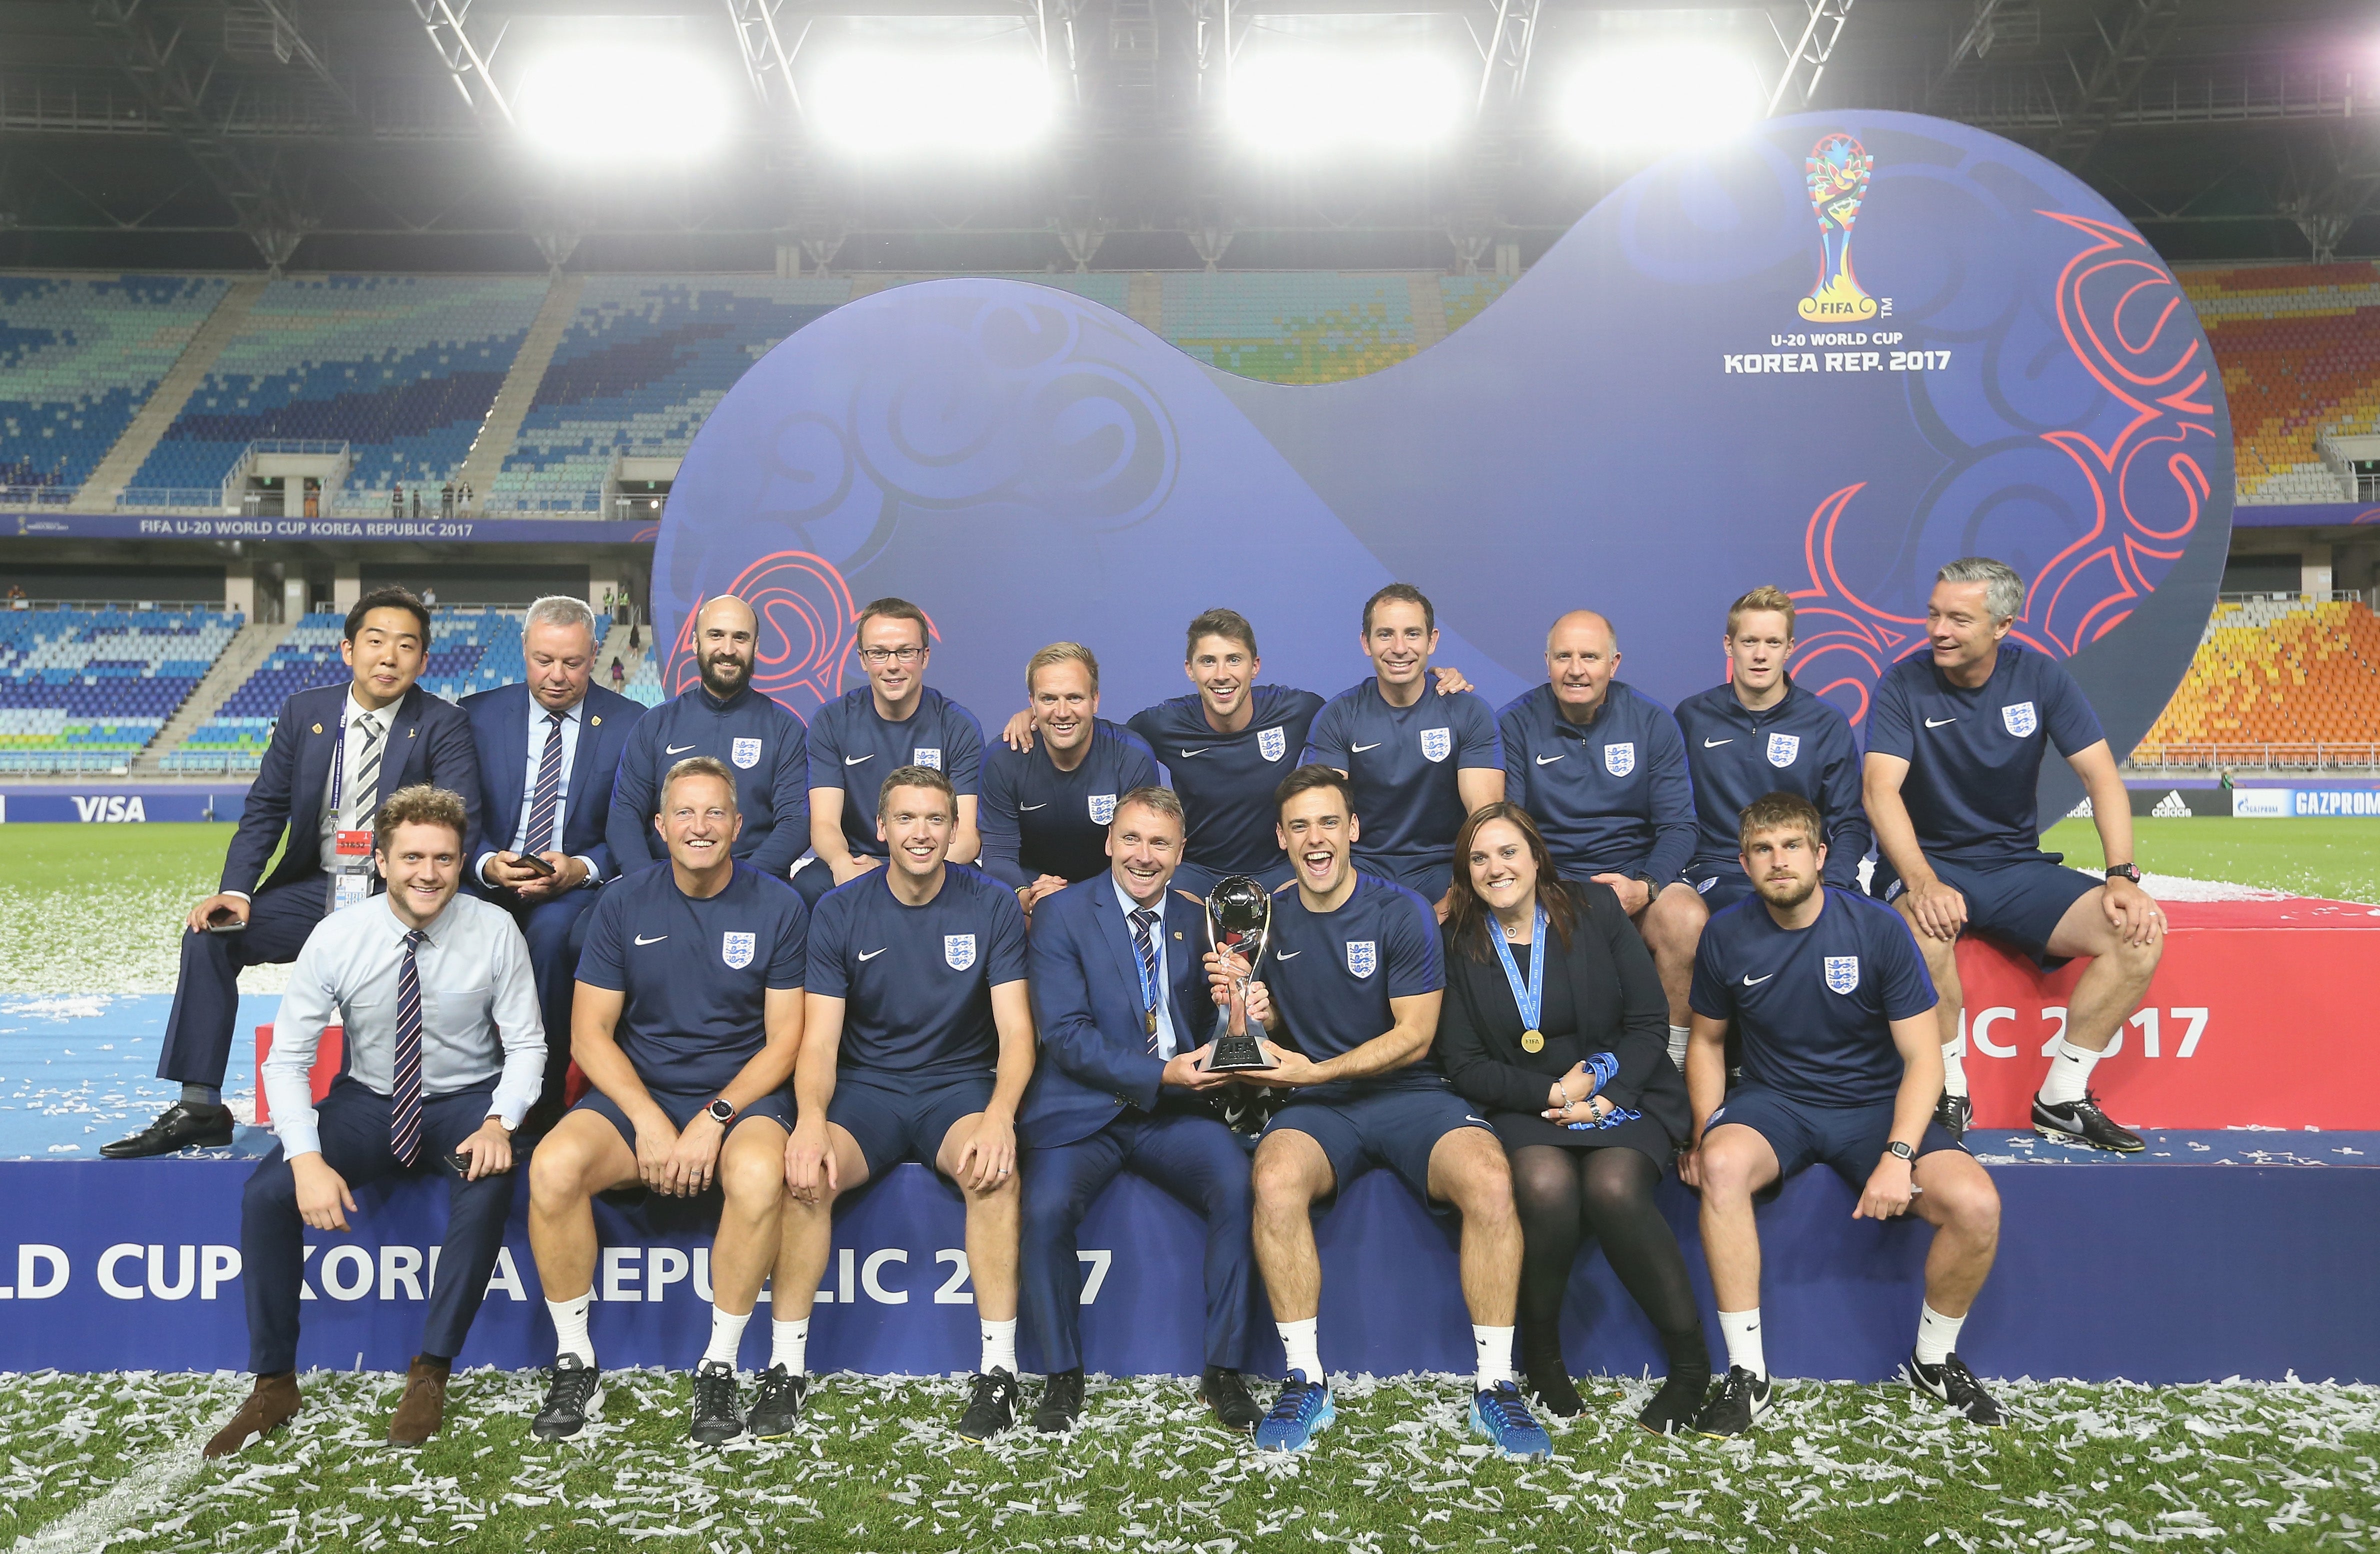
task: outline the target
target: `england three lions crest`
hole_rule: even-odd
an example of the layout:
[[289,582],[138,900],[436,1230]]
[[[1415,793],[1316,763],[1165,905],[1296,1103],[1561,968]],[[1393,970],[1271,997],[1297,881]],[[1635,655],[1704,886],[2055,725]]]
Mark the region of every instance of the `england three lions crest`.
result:
[[1112,820],[1117,802],[1117,795],[1112,794],[1087,795],[1088,813],[1092,823],[1107,826]]
[[941,747],[913,747],[911,765],[937,771],[942,770],[942,751]]
[[977,939],[974,934],[944,935],[944,955],[946,964],[954,970],[965,972],[972,967],[977,959]]
[[2021,738],[2031,735],[2039,726],[2035,704],[2030,700],[2005,706],[2001,709],[2004,726],[2010,735]]
[[1451,754],[1451,734],[1450,729],[1439,728],[1420,731],[1420,747],[1426,759],[1434,763],[1442,761]]
[[1345,941],[1346,964],[1351,974],[1359,978],[1368,978],[1376,970],[1378,963],[1377,941]]
[[763,742],[757,738],[737,737],[732,741],[731,759],[735,766],[741,769],[749,769],[755,766],[761,756]]
[[1276,727],[1260,731],[1257,736],[1257,747],[1260,756],[1269,762],[1279,762],[1286,753],[1285,730]]
[[1636,764],[1635,744],[1632,741],[1609,744],[1603,747],[1603,760],[1608,772],[1615,778],[1624,778],[1632,773]]
[[729,968],[740,970],[748,966],[753,961],[756,951],[756,935],[751,932],[727,931],[722,936],[722,960]]
[[1860,964],[1858,955],[1825,957],[1824,971],[1826,983],[1829,989],[1840,995],[1848,995],[1858,988],[1860,977]]
[[1801,736],[1773,732],[1768,737],[1767,747],[1767,758],[1772,766],[1781,769],[1791,767],[1798,756]]

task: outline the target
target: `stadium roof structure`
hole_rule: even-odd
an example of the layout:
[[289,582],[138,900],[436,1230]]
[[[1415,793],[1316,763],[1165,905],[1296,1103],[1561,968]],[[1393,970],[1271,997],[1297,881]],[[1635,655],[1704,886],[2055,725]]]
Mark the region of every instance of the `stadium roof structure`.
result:
[[[1739,8],[1587,0],[0,0],[0,265],[27,268],[507,271],[544,269],[935,271],[1233,268],[1451,268],[1524,262],[1664,145],[1589,145],[1563,128],[1562,94],[1585,58],[1624,42],[1674,37],[1738,51],[1760,75],[1767,111],[1883,107],[1929,112],[2006,133],[2080,172],[2176,260],[2283,260],[2380,254],[2380,220],[2364,213],[2380,179],[2380,24],[2364,0],[1797,0]],[[1046,77],[1055,114],[1046,139],[1002,156],[888,160],[820,133],[820,84],[859,48],[894,58],[1026,59]],[[540,58],[592,42],[692,59],[716,81],[726,141],[706,160],[676,167],[554,164],[523,136],[521,82]],[[1396,50],[1439,62],[1462,83],[1458,122],[1429,143],[1289,161],[1232,130],[1227,105],[1232,70],[1279,50],[1375,61]]]

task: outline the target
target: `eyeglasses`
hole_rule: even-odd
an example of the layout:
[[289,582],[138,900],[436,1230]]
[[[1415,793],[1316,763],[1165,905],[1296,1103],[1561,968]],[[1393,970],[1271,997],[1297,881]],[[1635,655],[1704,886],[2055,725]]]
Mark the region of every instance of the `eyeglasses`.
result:
[[857,650],[858,655],[865,662],[872,666],[880,666],[889,662],[896,661],[904,664],[911,664],[920,661],[928,650],[922,647],[905,646],[897,649],[866,648]]

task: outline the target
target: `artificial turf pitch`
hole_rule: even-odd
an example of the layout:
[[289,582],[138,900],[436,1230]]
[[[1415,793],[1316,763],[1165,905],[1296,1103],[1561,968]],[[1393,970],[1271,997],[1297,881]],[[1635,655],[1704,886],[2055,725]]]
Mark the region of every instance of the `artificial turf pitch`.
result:
[[[470,1372],[455,1379],[446,1433],[416,1453],[381,1444],[402,1378],[369,1373],[308,1376],[309,1410],[278,1436],[225,1463],[200,1463],[196,1449],[245,1394],[246,1378],[129,1374],[0,1376],[0,1547],[17,1550],[356,1549],[435,1545],[477,1549],[1232,1551],[1332,1547],[1375,1551],[1808,1550],[2357,1549],[2380,1548],[2380,1388],[2292,1383],[2153,1387],[1996,1381],[2013,1427],[1977,1432],[1903,1387],[1783,1382],[1782,1402],[1746,1441],[1657,1440],[1632,1424],[1647,1382],[1597,1378],[1584,1418],[1557,1427],[1552,1463],[1498,1462],[1463,1432],[1465,1384],[1445,1377],[1340,1380],[1340,1425],[1300,1458],[1261,1458],[1209,1424],[1181,1380],[1094,1381],[1084,1427],[1067,1439],[1020,1434],[978,1448],[948,1432],[964,1399],[956,1382],[840,1376],[824,1379],[803,1429],[786,1442],[701,1450],[686,1442],[686,1378],[647,1372],[618,1377],[603,1422],[579,1442],[538,1444],[526,1432],[542,1390],[533,1375]],[[214,883],[229,826],[0,826],[0,993],[156,990],[171,987],[175,923]],[[2142,860],[2154,871],[2380,903],[2380,831],[2367,821],[2138,820]],[[2098,856],[2088,822],[2063,822],[2046,844],[2086,866]]]

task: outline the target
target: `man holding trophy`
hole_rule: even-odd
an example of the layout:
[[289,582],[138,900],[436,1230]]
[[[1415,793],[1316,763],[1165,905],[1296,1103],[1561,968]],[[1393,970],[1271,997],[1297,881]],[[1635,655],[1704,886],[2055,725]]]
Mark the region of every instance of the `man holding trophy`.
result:
[[1031,1421],[1040,1432],[1070,1430],[1083,1411],[1084,1375],[1079,1341],[1080,1273],[1075,1232],[1091,1202],[1120,1171],[1140,1174],[1198,1210],[1206,1220],[1204,1356],[1197,1394],[1227,1429],[1253,1431],[1263,1415],[1242,1378],[1249,1329],[1251,1194],[1247,1148],[1194,1093],[1230,1085],[1230,1076],[1200,1066],[1212,1051],[1199,1040],[1215,1024],[1202,967],[1208,913],[1196,894],[1169,888],[1180,862],[1185,827],[1180,800],[1170,789],[1143,785],[1118,799],[1106,842],[1110,869],[1049,897],[1036,913],[1028,953],[1041,1051],[1018,1119],[1026,1147],[1022,1166],[1021,1285],[1023,1316],[1039,1338],[1050,1377]]
[[[1255,1248],[1285,1349],[1290,1377],[1256,1436],[1258,1450],[1300,1451],[1336,1416],[1318,1352],[1319,1263],[1311,1220],[1312,1207],[1374,1165],[1389,1167],[1434,1207],[1450,1205],[1462,1215],[1461,1272],[1478,1361],[1470,1426],[1505,1456],[1547,1458],[1551,1440],[1528,1412],[1512,1375],[1512,1343],[1522,1243],[1505,1154],[1496,1134],[1455,1095],[1430,1054],[1445,981],[1433,908],[1412,890],[1354,871],[1349,858],[1360,834],[1346,775],[1324,765],[1295,769],[1279,788],[1277,837],[1295,868],[1294,886],[1275,893],[1261,945],[1220,945],[1208,958],[1208,974],[1232,1011],[1215,1066],[1229,1065],[1232,1036],[1253,1018],[1279,1046],[1258,1042],[1261,1067],[1241,1077],[1293,1091],[1266,1128],[1254,1159]],[[1252,979],[1257,960],[1269,956],[1269,982]]]

